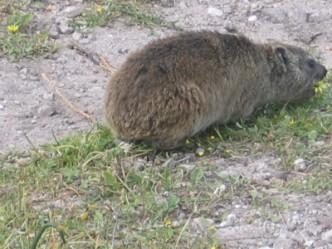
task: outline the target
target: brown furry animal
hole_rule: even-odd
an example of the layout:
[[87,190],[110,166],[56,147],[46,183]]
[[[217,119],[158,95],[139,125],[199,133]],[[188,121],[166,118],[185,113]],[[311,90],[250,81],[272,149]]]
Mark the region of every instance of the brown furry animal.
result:
[[132,54],[112,78],[108,85],[106,96],[106,117],[111,129],[119,139],[126,141],[143,141],[150,142],[158,148],[169,149],[179,146],[184,139],[193,135],[215,123],[224,123],[246,118],[253,112],[256,107],[275,102],[285,103],[309,98],[314,95],[314,84],[325,77],[327,69],[313,59],[302,49],[292,46],[280,44],[255,44],[243,36],[206,31],[199,32],[187,32],[174,36],[152,42],[139,51]]

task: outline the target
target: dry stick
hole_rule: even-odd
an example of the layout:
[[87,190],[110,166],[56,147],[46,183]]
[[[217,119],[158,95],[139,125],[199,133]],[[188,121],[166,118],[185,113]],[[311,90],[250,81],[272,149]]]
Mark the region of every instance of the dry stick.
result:
[[105,57],[101,56],[99,57],[100,59],[100,66],[104,69],[108,71],[113,74],[114,73],[117,71],[117,68],[116,68],[109,63]]
[[50,89],[54,91],[56,95],[58,95],[67,107],[68,107],[73,111],[79,114],[91,122],[94,123],[97,121],[92,117],[86,113],[82,111],[71,103],[62,93],[57,87],[56,89],[55,83],[50,80],[45,73],[42,73],[41,76],[46,82],[48,82]]
[[72,49],[76,50],[79,54],[89,59],[94,64],[99,66],[105,70],[111,73],[113,73],[117,71],[117,69],[109,63],[105,57],[101,56],[97,53],[89,50],[85,48],[83,48],[76,43],[72,43],[67,46],[71,49]]

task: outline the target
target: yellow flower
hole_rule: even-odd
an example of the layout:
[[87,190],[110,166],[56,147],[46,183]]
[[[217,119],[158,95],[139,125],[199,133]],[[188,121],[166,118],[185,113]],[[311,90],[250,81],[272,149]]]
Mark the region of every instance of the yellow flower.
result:
[[191,141],[188,139],[186,139],[185,143],[187,144],[191,144]]
[[216,139],[215,138],[215,136],[211,135],[209,138],[212,140]]
[[165,218],[163,222],[166,227],[170,227],[172,224],[172,220],[169,218]]
[[319,82],[317,82],[319,83],[315,85],[315,89],[314,89],[317,95],[318,94],[323,94],[323,93],[328,86],[327,85],[327,84],[321,81]]
[[196,155],[200,157],[204,156],[205,152],[203,148],[198,148],[196,151]]
[[19,30],[19,26],[15,24],[11,24],[13,25],[8,25],[7,27],[7,31],[11,33],[15,33]]
[[82,221],[84,221],[88,220],[89,216],[89,213],[87,212],[85,212],[81,214],[80,219]]
[[209,249],[217,249],[217,247],[215,246],[213,246]]
[[96,12],[99,13],[103,13],[105,11],[105,7],[100,5],[96,5]]
[[292,118],[291,120],[290,118],[289,125],[290,126],[292,126],[296,124],[296,121]]

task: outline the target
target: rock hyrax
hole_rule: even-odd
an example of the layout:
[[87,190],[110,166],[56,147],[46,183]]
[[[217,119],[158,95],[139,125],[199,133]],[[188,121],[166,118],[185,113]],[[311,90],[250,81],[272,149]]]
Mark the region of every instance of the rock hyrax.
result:
[[185,32],[178,35],[154,41],[138,51],[131,54],[123,65],[114,75],[108,84],[106,96],[106,119],[117,138],[126,141],[142,141],[149,142],[161,149],[169,149],[177,147],[185,139],[205,129],[211,125],[244,119],[250,115],[256,107],[275,102],[284,103],[310,98],[315,94],[314,84],[325,77],[327,71],[324,66],[315,61],[307,52],[300,48],[282,44],[256,44],[243,36],[206,31],[198,32]]

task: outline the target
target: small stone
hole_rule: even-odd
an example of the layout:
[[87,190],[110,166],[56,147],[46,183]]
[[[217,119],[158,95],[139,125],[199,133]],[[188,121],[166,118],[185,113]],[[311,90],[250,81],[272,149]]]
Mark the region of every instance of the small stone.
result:
[[224,227],[233,226],[235,223],[236,218],[237,218],[235,214],[231,213],[232,214],[229,214],[225,220],[226,221],[224,221],[221,223],[220,223],[219,227]]
[[58,39],[59,38],[59,34],[58,27],[56,25],[52,25],[50,28],[48,33],[50,38],[54,39]]
[[223,184],[222,184],[214,190],[214,194],[218,196],[219,196],[226,190],[226,186]]
[[329,230],[323,233],[321,237],[323,238],[321,239],[329,242],[332,243],[332,229],[330,230]]
[[295,240],[284,238],[278,238],[275,242],[273,246],[275,246],[272,248],[279,249],[291,249],[298,248],[299,245],[298,244]]
[[121,54],[126,54],[130,51],[129,50],[128,48],[124,49],[123,50],[122,48],[118,50],[118,53]]
[[208,231],[211,226],[213,226],[214,222],[212,219],[202,218],[204,217],[198,217],[193,219],[190,225],[190,230],[193,231],[201,233],[204,233]]
[[310,248],[314,243],[316,241],[312,240],[308,240],[307,242],[306,240],[304,244],[305,246]]
[[256,22],[258,18],[257,17],[256,15],[251,15],[250,17],[249,15],[248,21],[251,22]]
[[44,93],[42,96],[43,99],[46,100],[53,100],[54,98],[54,93]]
[[75,32],[72,34],[72,38],[77,41],[78,41],[82,38],[82,34],[78,32]]
[[219,9],[213,7],[209,7],[208,10],[208,14],[212,16],[216,16],[219,17],[223,15],[223,11]]
[[31,161],[31,159],[29,158],[18,158],[20,159],[16,159],[15,161],[19,167],[20,166],[23,167],[23,166],[27,166]]
[[39,107],[37,111],[38,115],[42,117],[50,116],[54,116],[56,113],[56,112],[55,108],[50,106],[44,105],[40,107]]
[[0,104],[0,110],[4,110],[5,107],[3,107],[5,106]]
[[178,167],[182,168],[187,171],[189,172],[193,170],[195,167],[195,165],[193,164],[180,164]]
[[161,0],[161,6],[164,7],[168,7],[168,8],[176,6],[175,5],[175,0]]
[[20,101],[16,100],[13,102],[17,105],[20,105]]
[[59,20],[58,24],[59,32],[62,34],[72,34],[74,32],[74,28],[70,26],[69,26],[68,22],[69,24],[69,19],[67,18],[63,18]]
[[20,70],[20,74],[27,74],[28,73],[28,69],[27,68],[23,68]]
[[64,14],[65,12],[66,17],[70,18],[74,18],[80,15],[81,15],[81,14],[83,10],[82,6],[77,6],[73,5],[75,6],[70,6],[63,10]]
[[306,170],[306,164],[304,159],[303,158],[299,158],[295,160],[293,164],[294,165],[294,169],[297,171],[302,172]]

